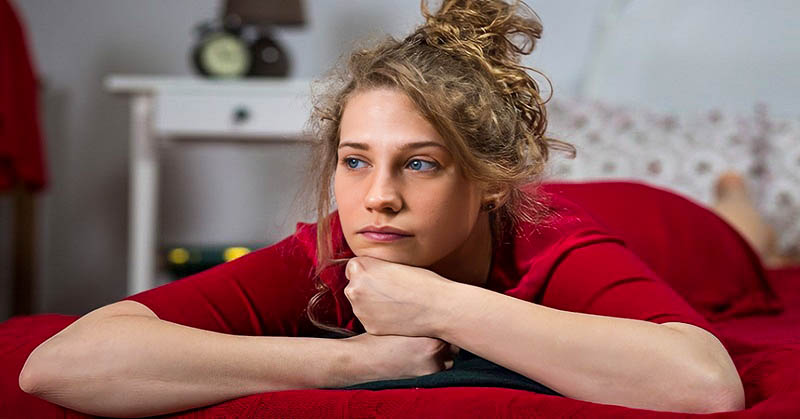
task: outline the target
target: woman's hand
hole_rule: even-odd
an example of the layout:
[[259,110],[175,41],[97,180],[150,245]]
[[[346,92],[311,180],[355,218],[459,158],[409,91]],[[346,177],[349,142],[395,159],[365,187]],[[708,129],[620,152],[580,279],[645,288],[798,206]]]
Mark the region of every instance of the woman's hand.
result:
[[453,364],[453,358],[458,352],[459,348],[439,339],[424,337],[413,337],[389,335],[385,336],[380,336],[365,333],[342,340],[354,344],[353,353],[359,354],[352,359],[359,364],[350,366],[352,376],[355,381],[348,385],[372,381],[395,379],[412,378],[434,373],[451,368]]
[[429,270],[421,268],[389,262],[369,257],[356,257],[348,261],[345,272],[349,282],[344,291],[352,306],[354,313],[364,326],[366,331],[373,335],[392,335],[437,337],[438,326],[443,320],[442,304],[437,303],[446,292],[447,285],[454,283]]

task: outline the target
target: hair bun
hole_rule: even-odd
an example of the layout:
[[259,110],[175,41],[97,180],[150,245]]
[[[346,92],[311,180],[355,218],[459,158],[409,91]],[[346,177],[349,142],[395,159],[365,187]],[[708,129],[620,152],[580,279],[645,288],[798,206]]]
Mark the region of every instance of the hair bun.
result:
[[513,65],[519,63],[519,56],[532,53],[537,40],[541,38],[542,26],[537,15],[523,2],[518,0],[511,4],[500,0],[443,0],[438,12],[430,13],[426,0],[421,1],[422,14],[427,21],[418,29],[428,44],[456,54],[460,54],[484,61],[489,61],[497,65]]
[[539,71],[521,64],[519,56],[530,54],[541,37],[542,25],[538,16],[524,1],[516,0],[511,3],[501,0],[443,0],[440,8],[434,14],[429,11],[426,0],[421,0],[421,11],[426,20],[411,36],[415,39],[472,63],[492,79],[502,97],[517,113],[524,131],[529,132],[528,153],[542,157],[546,162],[550,149],[565,151],[571,156],[575,155],[574,147],[559,140],[547,138],[546,143],[539,143],[537,139],[544,138],[547,127],[545,101],[541,98],[539,84],[527,73],[528,69],[542,76],[552,88],[549,78]]

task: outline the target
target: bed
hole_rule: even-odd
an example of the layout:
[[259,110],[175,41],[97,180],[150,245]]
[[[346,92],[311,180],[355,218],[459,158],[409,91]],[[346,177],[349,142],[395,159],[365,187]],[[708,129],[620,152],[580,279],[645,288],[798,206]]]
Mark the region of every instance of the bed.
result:
[[[547,184],[548,191],[563,194],[590,207],[607,226],[623,236],[631,247],[712,323],[715,332],[731,354],[743,382],[746,395],[746,410],[714,414],[723,417],[781,417],[800,416],[800,291],[800,266],[765,269],[752,249],[738,233],[714,213],[683,196],[644,183],[616,181],[612,182],[564,182]],[[474,384],[431,388],[349,389],[296,390],[257,394],[167,416],[179,418],[234,417],[548,417],[558,416],[668,417],[676,414],[592,403],[510,387],[484,386]],[[74,321],[78,316],[55,314],[13,317],[0,325],[0,362],[3,366],[0,376],[0,412],[10,417],[90,417],[24,393],[18,388],[18,375],[28,355],[36,346]],[[620,210],[621,206],[628,205],[632,196],[638,201],[640,210],[635,217]]]

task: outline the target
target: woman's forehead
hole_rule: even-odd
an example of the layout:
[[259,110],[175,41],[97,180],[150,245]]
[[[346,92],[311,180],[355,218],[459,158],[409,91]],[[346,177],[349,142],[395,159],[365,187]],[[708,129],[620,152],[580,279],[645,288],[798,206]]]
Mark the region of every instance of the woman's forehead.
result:
[[346,146],[366,150],[377,148],[389,148],[403,151],[411,148],[436,147],[447,150],[447,146],[434,126],[421,114],[409,97],[399,90],[382,88],[360,92],[349,99],[345,107],[341,122],[339,149]]

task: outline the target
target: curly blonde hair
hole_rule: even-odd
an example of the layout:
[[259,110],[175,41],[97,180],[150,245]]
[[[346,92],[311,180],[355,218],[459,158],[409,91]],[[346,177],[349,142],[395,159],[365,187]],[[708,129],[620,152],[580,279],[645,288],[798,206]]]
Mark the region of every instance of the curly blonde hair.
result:
[[314,314],[314,308],[329,290],[319,278],[322,270],[342,261],[335,258],[331,234],[332,179],[336,170],[341,118],[349,98],[362,91],[378,88],[398,89],[409,97],[423,117],[437,129],[464,175],[470,180],[482,183],[498,198],[490,218],[493,234],[501,234],[509,226],[518,226],[521,221],[537,222],[545,211],[544,198],[521,190],[523,185],[540,182],[551,149],[563,150],[575,157],[573,145],[546,136],[547,114],[538,83],[526,71],[540,72],[520,64],[520,56],[530,54],[541,35],[542,26],[537,15],[522,0],[511,3],[495,0],[444,0],[436,13],[430,13],[426,0],[421,0],[421,11],[426,21],[404,39],[385,38],[372,47],[357,49],[350,54],[345,65],[335,67],[323,80],[314,83],[314,106],[309,123],[313,154],[308,179],[316,196],[317,234],[317,293],[309,303],[307,312],[312,323],[323,329],[351,334],[346,330],[322,324]]

